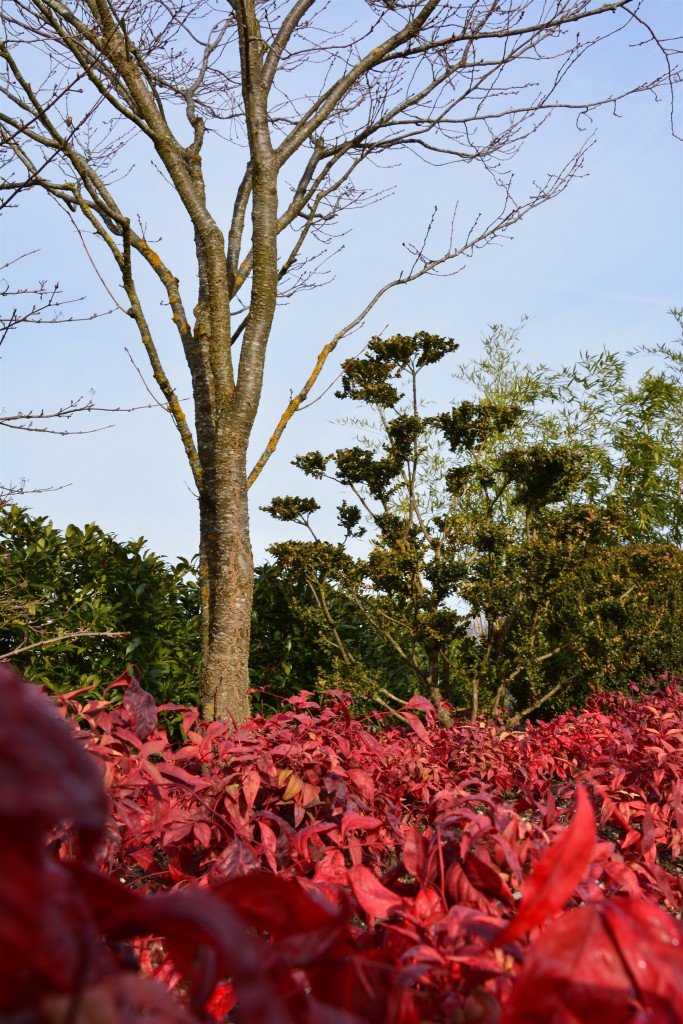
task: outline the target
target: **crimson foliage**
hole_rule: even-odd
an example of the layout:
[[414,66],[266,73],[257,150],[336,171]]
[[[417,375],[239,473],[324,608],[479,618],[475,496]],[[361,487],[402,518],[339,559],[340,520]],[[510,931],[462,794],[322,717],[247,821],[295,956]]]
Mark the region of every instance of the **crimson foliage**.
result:
[[[0,682],[0,941],[0,1014],[15,1024],[218,1020],[251,1024],[330,1024],[447,1022],[675,1022],[683,1019],[682,881],[675,868],[683,830],[683,694],[672,684],[645,699],[602,696],[585,711],[516,733],[474,722],[440,728],[430,702],[416,696],[401,710],[402,724],[352,716],[346,696],[331,693],[322,707],[304,693],[273,719],[254,718],[236,732],[224,723],[199,723],[196,710],[156,705],[131,677],[123,677],[124,701],[118,705],[77,693],[59,699],[60,714],[79,724],[72,736],[45,696],[5,671]],[[182,717],[185,742],[173,746],[156,719],[160,709]]]

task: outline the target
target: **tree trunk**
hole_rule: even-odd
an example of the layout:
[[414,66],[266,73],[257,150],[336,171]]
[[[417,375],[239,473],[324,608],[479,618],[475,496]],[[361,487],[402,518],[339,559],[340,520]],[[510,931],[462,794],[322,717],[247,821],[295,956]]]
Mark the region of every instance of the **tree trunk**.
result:
[[434,705],[437,711],[437,719],[442,726],[447,727],[453,724],[453,716],[447,708],[442,706],[443,696],[442,690],[440,684],[439,674],[440,654],[438,648],[428,649],[429,668],[428,675],[428,686],[429,698]]
[[[238,272],[241,229],[235,250],[231,241],[226,263],[224,238],[214,223],[200,225],[197,248],[200,270],[199,311],[208,313],[209,357],[201,369],[209,381],[210,414],[198,413],[198,449],[203,471],[200,493],[200,545],[202,612],[206,624],[202,629],[202,658],[201,711],[203,719],[231,718],[238,724],[249,717],[249,660],[254,571],[249,525],[246,455],[248,443],[262,391],[264,361],[277,301],[278,279],[278,222],[277,163],[270,136],[267,84],[263,64],[265,49],[254,0],[234,5],[239,41],[243,99],[250,153],[252,276],[249,309],[239,350],[239,366],[236,383],[231,352],[235,339],[230,328],[230,300],[237,280],[228,273],[232,250],[236,261],[233,271]],[[244,208],[236,220],[241,224]]]
[[248,663],[254,580],[254,570],[249,525],[246,452],[231,447],[226,453],[216,452],[216,468],[214,486],[206,488],[200,503],[200,574],[202,617],[202,675],[200,691],[201,717],[209,720],[229,718],[239,725],[250,716]]

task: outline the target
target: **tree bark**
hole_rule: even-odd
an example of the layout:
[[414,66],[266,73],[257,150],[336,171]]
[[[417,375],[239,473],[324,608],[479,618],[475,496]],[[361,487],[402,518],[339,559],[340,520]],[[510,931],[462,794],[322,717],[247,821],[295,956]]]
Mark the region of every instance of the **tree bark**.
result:
[[231,718],[237,725],[248,718],[250,713],[248,664],[254,579],[254,570],[249,523],[246,451],[226,444],[224,451],[217,451],[215,485],[200,499],[200,571],[202,611],[202,681],[200,698],[202,718],[209,719]]
[[452,725],[454,720],[453,716],[450,712],[443,704],[444,699],[439,676],[440,653],[437,647],[428,651],[429,666],[428,675],[428,691],[430,700],[434,705],[437,711],[437,718],[440,724],[445,727]]

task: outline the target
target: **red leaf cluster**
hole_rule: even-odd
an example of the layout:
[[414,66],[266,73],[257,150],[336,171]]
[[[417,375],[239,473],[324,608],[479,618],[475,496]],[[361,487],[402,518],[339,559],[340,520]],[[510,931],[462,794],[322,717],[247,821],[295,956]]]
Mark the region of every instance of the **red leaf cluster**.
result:
[[[644,700],[610,696],[592,702],[586,711],[517,733],[475,722],[440,728],[430,702],[416,697],[402,710],[408,729],[388,728],[382,716],[354,717],[344,694],[329,694],[323,707],[303,693],[272,719],[254,718],[237,732],[227,723],[199,723],[196,710],[167,705],[157,710],[135,680],[123,676],[124,702],[90,701],[81,694],[60,699],[61,714],[79,725],[72,732],[56,718],[47,698],[7,673],[0,678],[0,822],[3,836],[0,884],[0,938],[16,951],[1,975],[0,1015],[14,1024],[92,1021],[87,1007],[106,1007],[96,1019],[111,1024],[154,1019],[322,1024],[551,1021],[650,1024],[683,1020],[682,881],[675,864],[681,845],[683,769],[683,696],[673,684]],[[158,724],[157,711],[181,718],[185,741],[174,746]],[[111,803],[107,819],[100,775]]]

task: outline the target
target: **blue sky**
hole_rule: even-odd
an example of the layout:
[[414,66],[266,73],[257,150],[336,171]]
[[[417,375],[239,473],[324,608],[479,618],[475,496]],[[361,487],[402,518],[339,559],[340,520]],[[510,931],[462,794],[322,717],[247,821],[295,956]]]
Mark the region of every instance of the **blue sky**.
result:
[[[529,215],[508,238],[473,255],[455,276],[427,279],[392,292],[372,313],[363,329],[340,346],[316,393],[320,393],[337,375],[340,360],[357,352],[372,334],[382,331],[407,333],[423,329],[457,338],[463,359],[478,355],[481,337],[491,322],[512,326],[529,317],[521,338],[527,360],[559,365],[603,347],[620,351],[668,339],[675,333],[668,309],[683,305],[683,145],[672,136],[669,105],[644,94],[622,103],[616,117],[607,108],[595,115],[596,141],[586,157],[584,174],[560,197]],[[21,502],[61,527],[93,521],[122,538],[146,536],[152,549],[171,558],[192,555],[197,547],[197,514],[190,473],[171,421],[161,410],[71,420],[74,429],[112,423],[113,427],[94,433],[61,437],[4,430],[0,432],[3,483],[27,478],[27,487],[63,487],[59,490],[26,495]],[[283,309],[274,333],[252,452],[258,455],[290,392],[301,386],[321,345],[361,308],[378,285],[401,269],[404,242],[419,239],[435,205],[444,223],[457,200],[463,231],[489,200],[486,182],[470,171],[413,164],[384,172],[397,191],[387,202],[348,215],[344,250],[334,262],[335,281]],[[87,323],[24,329],[11,335],[1,350],[2,406],[6,411],[54,408],[93,390],[97,405],[142,405],[150,400],[126,349],[149,382],[144,355],[129,320],[120,313]],[[83,311],[106,308],[109,300],[68,221],[43,197],[34,194],[7,215],[3,233],[3,260],[29,249],[41,249],[25,265],[26,277],[58,280],[66,295],[86,295]],[[289,464],[295,454],[314,448],[330,449],[350,443],[350,434],[336,421],[351,412],[329,394],[296,417],[252,493],[252,531],[257,562],[284,530],[257,508],[276,494],[309,492],[306,479]],[[541,177],[561,164],[571,126],[561,119],[533,139],[516,166],[521,177]],[[159,341],[180,395],[190,395],[182,356],[170,334]],[[165,240],[176,266],[191,268],[187,237],[167,224]],[[683,7],[675,0],[649,0],[672,33],[683,30]],[[445,405],[454,397],[455,385],[447,372],[434,379],[432,399]],[[586,65],[585,78],[619,78],[617,54],[612,65]],[[144,196],[152,214],[164,220],[162,188]]]

